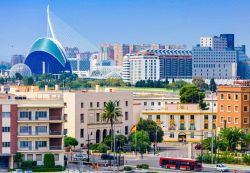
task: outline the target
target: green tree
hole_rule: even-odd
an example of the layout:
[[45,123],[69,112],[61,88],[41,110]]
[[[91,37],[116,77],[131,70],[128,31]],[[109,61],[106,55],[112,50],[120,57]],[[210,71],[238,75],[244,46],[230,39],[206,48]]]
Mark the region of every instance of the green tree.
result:
[[165,82],[166,85],[170,84],[169,83],[168,77],[166,77]]
[[151,143],[148,133],[149,132],[143,131],[137,131],[137,132],[132,134],[132,149],[134,150],[136,149],[141,155],[142,158],[143,156],[143,154],[150,149]]
[[27,77],[23,78],[24,85],[29,85],[29,86],[34,84],[34,80],[33,77]]
[[210,91],[215,92],[216,92],[217,88],[214,78],[213,77],[210,81],[210,86],[209,84],[210,90]]
[[105,121],[109,123],[110,123],[111,127],[111,134],[113,137],[114,133],[114,123],[117,122],[118,122],[118,118],[123,116],[122,113],[121,108],[118,106],[119,102],[120,101],[110,101],[112,100],[109,101],[105,104],[104,109],[101,115],[103,121]]
[[17,152],[14,157],[14,161],[17,163],[17,167],[20,168],[23,161],[24,155],[21,153]]
[[44,167],[48,168],[52,168],[55,167],[55,159],[53,154],[51,153],[46,153],[44,156]]
[[65,147],[69,147],[74,146],[74,147],[78,145],[78,140],[77,142],[76,138],[66,136],[65,138],[64,136],[64,145]]
[[194,84],[196,86],[201,90],[203,90],[203,91],[208,89],[208,86],[205,82],[203,78],[199,77],[195,77],[194,79],[193,77],[192,84]]
[[[123,135],[117,135],[115,136],[116,140],[116,146],[119,147],[123,147],[128,141],[127,137]],[[108,146],[111,146],[112,144],[112,137],[113,136],[109,135],[107,136],[106,136],[103,142],[104,143]]]
[[180,97],[181,103],[199,103],[201,109],[206,109],[207,107],[206,103],[204,103],[203,99],[205,98],[205,94],[201,92],[199,88],[193,84],[188,84],[181,88],[180,93]]
[[156,135],[156,130],[157,132],[157,142],[161,142],[163,141],[163,137],[164,133],[161,127],[156,124],[157,123],[152,120],[148,119],[144,120],[146,119],[140,119],[137,125],[136,126],[137,130],[140,131],[146,131],[149,135],[150,140],[151,142],[155,142],[156,138],[155,139]]

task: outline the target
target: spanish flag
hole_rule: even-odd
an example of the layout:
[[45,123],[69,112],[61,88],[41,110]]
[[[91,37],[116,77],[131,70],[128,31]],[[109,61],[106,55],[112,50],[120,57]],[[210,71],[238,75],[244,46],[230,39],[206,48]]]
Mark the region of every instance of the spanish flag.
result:
[[136,131],[136,125],[133,125],[132,129],[131,127],[131,133],[137,132]]

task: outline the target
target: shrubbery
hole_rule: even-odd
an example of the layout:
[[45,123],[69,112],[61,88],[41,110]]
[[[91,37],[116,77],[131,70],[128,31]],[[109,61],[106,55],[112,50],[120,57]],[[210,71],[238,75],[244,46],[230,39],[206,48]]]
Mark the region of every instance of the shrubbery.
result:
[[108,149],[107,145],[103,143],[99,143],[101,144],[91,144],[89,148],[91,149],[89,150],[93,150],[94,153],[98,153],[96,152],[102,153],[106,153]]
[[149,165],[147,164],[139,164],[141,165],[137,165],[136,168],[143,169],[149,169]]
[[43,166],[36,166],[32,168],[32,171],[35,172],[51,172],[64,171],[65,169],[65,167],[58,165],[50,168]]
[[48,168],[52,168],[55,167],[55,162],[54,155],[51,153],[46,153],[44,156],[44,167]]
[[124,171],[132,171],[132,167],[126,166],[124,167]]
[[21,165],[22,169],[26,169],[25,170],[29,168],[33,168],[32,167],[37,165],[37,162],[35,161],[25,160],[27,161],[23,161]]
[[250,156],[246,154],[244,154],[243,157],[243,162],[249,165],[250,165]]

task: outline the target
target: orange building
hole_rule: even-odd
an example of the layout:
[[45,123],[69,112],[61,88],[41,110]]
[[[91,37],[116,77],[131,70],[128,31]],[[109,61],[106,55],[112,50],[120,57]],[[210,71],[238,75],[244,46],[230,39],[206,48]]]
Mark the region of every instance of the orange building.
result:
[[249,122],[250,116],[250,112],[249,108],[250,104],[250,81],[246,81],[240,80],[239,81],[235,81],[233,85],[230,85],[218,86],[218,109],[217,126],[219,131],[222,128],[231,127],[235,127],[240,128],[247,132],[249,132],[250,130],[250,126]]

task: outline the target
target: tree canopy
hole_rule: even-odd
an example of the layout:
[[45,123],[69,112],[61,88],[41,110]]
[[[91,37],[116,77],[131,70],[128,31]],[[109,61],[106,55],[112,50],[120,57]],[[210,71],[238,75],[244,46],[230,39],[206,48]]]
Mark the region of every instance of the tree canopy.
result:
[[64,137],[64,146],[67,147],[74,146],[74,147],[78,145],[78,140],[77,142],[76,138],[70,137],[66,137],[68,136]]
[[143,131],[137,131],[137,132],[132,134],[132,146],[133,150],[139,151],[139,154],[140,152],[143,157],[143,153],[145,153],[150,149],[151,143],[148,132],[141,130]]
[[140,131],[146,131],[149,135],[150,140],[151,142],[155,142],[156,131],[157,129],[157,142],[161,142],[163,141],[163,137],[164,133],[161,127],[156,124],[157,123],[152,120],[148,119],[144,120],[146,119],[140,119],[137,125],[136,126],[137,130]]
[[200,90],[204,91],[208,89],[209,88],[207,84],[205,82],[203,78],[199,77],[195,77],[194,79],[193,77],[192,84],[193,84],[199,88]]

